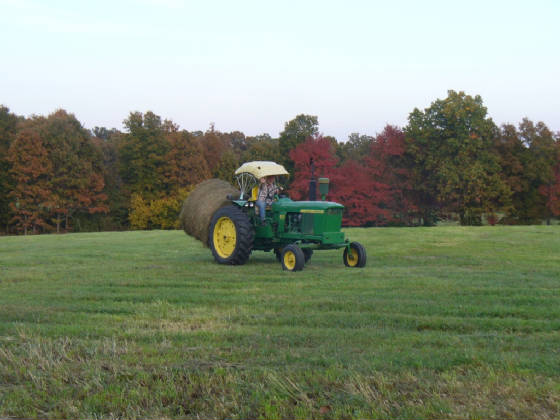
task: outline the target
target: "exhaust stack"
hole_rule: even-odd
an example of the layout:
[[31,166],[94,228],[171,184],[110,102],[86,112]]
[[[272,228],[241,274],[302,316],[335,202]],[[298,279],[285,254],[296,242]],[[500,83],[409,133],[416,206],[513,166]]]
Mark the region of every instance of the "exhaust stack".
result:
[[325,201],[327,195],[329,191],[329,178],[320,178],[318,179],[319,185],[319,193],[320,191],[322,201]]
[[315,178],[314,173],[315,168],[313,158],[310,158],[311,176],[309,184],[309,201],[316,201],[316,191],[317,187]]

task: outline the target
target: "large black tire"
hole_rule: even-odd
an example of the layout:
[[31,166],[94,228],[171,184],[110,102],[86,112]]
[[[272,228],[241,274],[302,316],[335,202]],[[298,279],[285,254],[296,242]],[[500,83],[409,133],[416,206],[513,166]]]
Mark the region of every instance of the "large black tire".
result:
[[350,267],[354,267],[361,268],[366,265],[367,257],[365,248],[361,244],[357,242],[350,243],[350,248],[351,252],[349,254],[348,248],[344,248],[343,259],[345,266]]
[[299,271],[303,269],[305,262],[305,258],[304,254],[302,250],[298,245],[290,244],[283,248],[281,252],[281,261],[283,270],[292,271]]
[[254,229],[247,214],[238,207],[234,205],[230,205],[219,209],[215,212],[211,219],[208,237],[208,242],[215,260],[220,264],[241,265],[246,263],[252,251],[254,240]]
[[311,258],[313,254],[313,249],[307,248],[302,248],[302,250],[304,254],[305,259],[305,263],[307,263]]

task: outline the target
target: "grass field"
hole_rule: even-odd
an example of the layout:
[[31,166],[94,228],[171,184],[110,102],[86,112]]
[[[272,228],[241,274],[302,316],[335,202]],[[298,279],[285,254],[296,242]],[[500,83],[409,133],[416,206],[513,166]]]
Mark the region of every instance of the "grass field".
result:
[[272,254],[256,252],[245,266],[230,267],[214,264],[209,251],[180,231],[164,231],[0,237],[0,417],[175,418],[539,418],[560,418],[560,226],[461,228],[463,227],[347,229],[348,236],[366,245],[369,263],[365,269],[344,268],[341,251],[316,252],[302,273],[284,273]]

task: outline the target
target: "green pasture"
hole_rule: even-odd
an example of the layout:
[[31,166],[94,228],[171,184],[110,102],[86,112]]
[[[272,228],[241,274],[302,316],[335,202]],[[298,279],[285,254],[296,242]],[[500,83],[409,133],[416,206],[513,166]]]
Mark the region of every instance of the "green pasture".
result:
[[210,251],[180,231],[149,231],[8,237],[0,237],[0,418],[326,418],[560,418],[560,225],[523,227],[467,227],[347,229],[348,236],[364,244],[369,256],[365,269],[345,268],[341,250],[316,252],[302,272],[284,273],[272,253],[255,252],[245,266],[222,266],[214,263]]

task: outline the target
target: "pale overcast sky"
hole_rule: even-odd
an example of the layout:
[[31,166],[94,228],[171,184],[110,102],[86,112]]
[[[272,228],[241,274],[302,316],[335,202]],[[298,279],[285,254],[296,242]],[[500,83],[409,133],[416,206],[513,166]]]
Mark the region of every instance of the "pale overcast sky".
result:
[[100,126],[121,128],[130,111],[153,111],[164,118],[169,118],[187,130],[206,130],[212,121],[219,131],[241,130],[247,135],[266,133],[276,137],[286,122],[301,113],[319,116],[320,131],[344,141],[351,132],[374,135],[388,123],[403,126],[414,107],[423,109],[436,99],[446,97],[448,88],[481,95],[495,123],[519,123],[523,117],[545,122],[554,132],[560,129],[560,0],[496,1],[351,1],[291,1],[230,1],[130,0],[64,1],[0,0],[1,59],[0,102],[19,115],[48,114],[61,107],[72,113],[88,128]]

